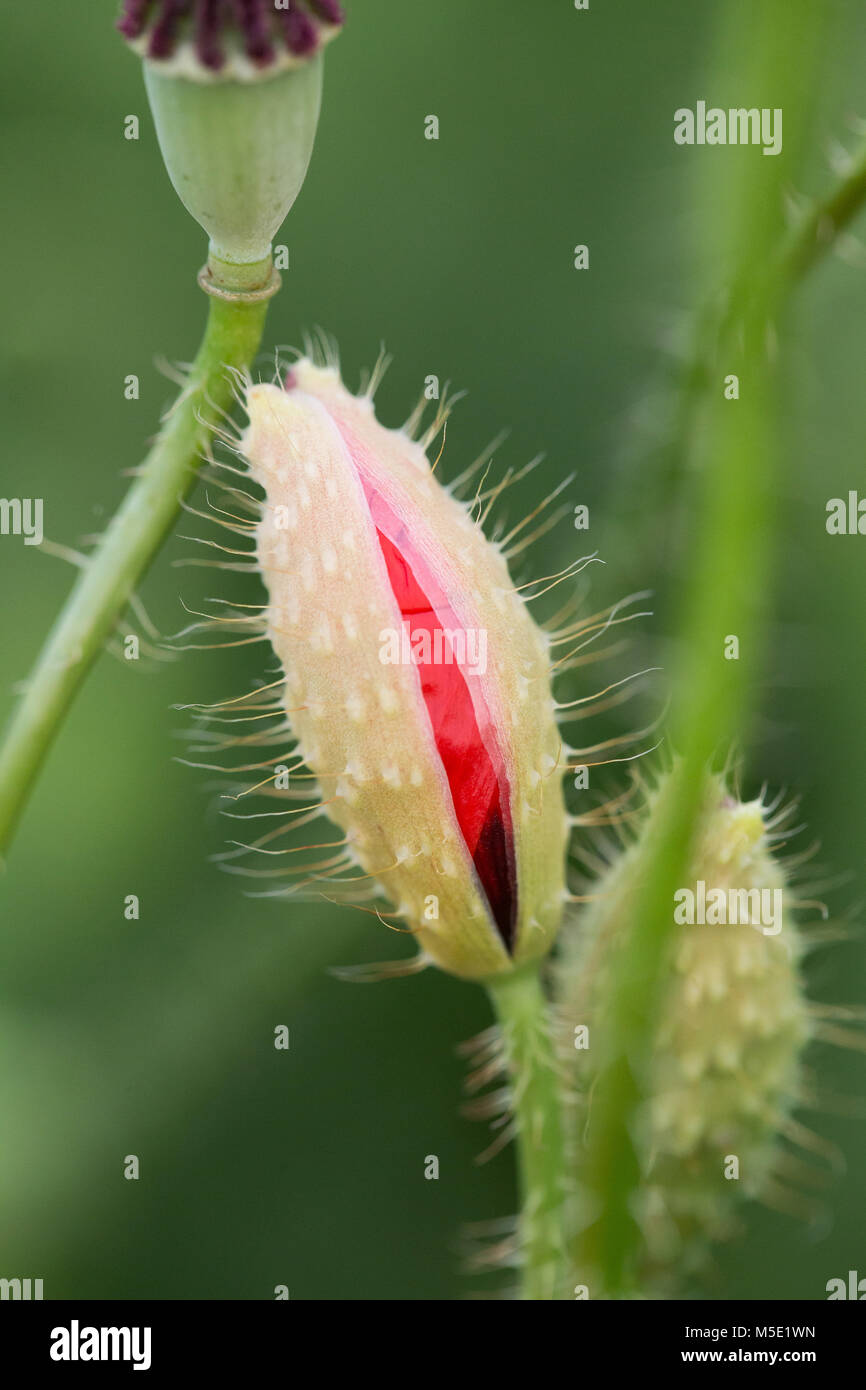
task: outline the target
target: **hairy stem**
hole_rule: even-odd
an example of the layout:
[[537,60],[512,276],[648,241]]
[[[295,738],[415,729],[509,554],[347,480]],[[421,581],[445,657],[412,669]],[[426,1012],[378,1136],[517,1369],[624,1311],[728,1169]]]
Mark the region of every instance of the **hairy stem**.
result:
[[273,282],[269,263],[251,267],[214,266],[204,279],[211,293],[205,334],[183,391],[169,413],[130,490],[82,572],[44,646],[8,729],[0,756],[0,853],[7,849],[30,790],[72,700],[174,522],[182,500],[195,481],[202,454],[207,451],[220,410],[228,410],[234,402],[228,368],[247,368],[258,350]]
[[522,1261],[522,1297],[527,1300],[551,1300],[561,1297],[565,1263],[564,1210],[566,1159],[560,1090],[551,1035],[548,1004],[535,966],[489,983],[488,988],[502,1031],[511,1082],[513,1119],[516,1127],[520,1192],[520,1241]]
[[826,251],[830,250],[861,210],[866,199],[866,143],[861,143],[859,150],[851,159],[844,174],[827,197],[814,203],[795,225],[782,246],[779,257],[779,268],[784,281],[789,287],[807,273]]
[[[827,200],[817,205],[785,236],[778,225],[783,189],[780,176],[746,164],[732,169],[714,229],[719,248],[731,250],[734,269],[730,291],[700,319],[702,339],[686,381],[680,454],[690,462],[690,551],[679,569],[680,608],[678,657],[673,675],[670,741],[678,755],[665,808],[651,827],[650,869],[642,886],[641,909],[629,926],[607,1002],[607,1048],[594,1089],[582,1181],[595,1200],[595,1219],[577,1240],[577,1264],[597,1271],[606,1298],[629,1297],[638,1286],[643,1236],[635,1214],[642,1164],[636,1125],[652,1089],[651,1063],[657,1004],[667,971],[674,894],[684,879],[707,767],[734,746],[745,726],[764,654],[766,610],[773,579],[779,447],[772,330],[797,282],[851,221],[866,196],[866,165],[861,155]],[[814,90],[814,41],[794,52],[785,0],[769,0],[755,29],[750,53],[751,81],[782,92],[795,78],[804,90]],[[738,0],[724,17],[733,49],[739,44],[748,5]],[[738,375],[740,396],[728,400],[722,389],[728,373]],[[728,635],[738,638],[738,660],[725,659]],[[803,6],[801,18],[821,28],[818,13]],[[798,110],[796,100],[778,99],[786,110]]]

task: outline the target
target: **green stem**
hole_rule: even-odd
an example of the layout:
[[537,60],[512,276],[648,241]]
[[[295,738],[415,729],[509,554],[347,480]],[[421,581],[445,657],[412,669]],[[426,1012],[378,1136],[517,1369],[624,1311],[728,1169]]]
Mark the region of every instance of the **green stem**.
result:
[[[659,480],[658,494],[660,515],[667,517],[668,531],[663,546],[670,551],[684,527],[682,488],[687,457],[693,445],[698,408],[708,388],[720,342],[733,336],[738,327],[737,314],[742,316],[744,299],[750,298],[749,285],[734,289],[720,307],[716,295],[697,316],[692,343],[678,384],[676,408],[669,431],[670,444]],[[756,279],[763,289],[771,280],[778,285],[780,311],[814,268],[823,262],[835,249],[866,204],[866,142],[862,142],[850,159],[846,172],[824,198],[813,200],[775,247]]]
[[852,156],[846,172],[827,197],[814,203],[796,224],[782,246],[778,258],[781,277],[790,286],[806,275],[847,229],[862,209],[866,196],[866,144],[861,144],[856,154]]
[[549,1010],[536,966],[489,982],[488,989],[502,1030],[511,1081],[513,1118],[516,1126],[521,1209],[520,1238],[522,1261],[522,1298],[529,1300],[551,1300],[561,1298],[565,1264],[564,1211],[566,1158],[560,1089],[550,1028]]
[[71,702],[175,520],[182,500],[195,482],[201,457],[212,439],[217,415],[233,405],[232,383],[226,368],[248,368],[259,347],[272,288],[270,260],[253,267],[230,267],[215,262],[205,278],[211,294],[205,333],[184,389],[167,418],[134,483],[79,578],[42,651],[8,729],[0,757],[0,853],[7,848],[31,788]]
[[[700,341],[685,381],[678,455],[692,467],[668,478],[669,504],[675,500],[675,483],[698,479],[689,532],[693,550],[677,576],[685,601],[681,606],[679,658],[673,681],[672,743],[679,754],[665,806],[653,823],[639,913],[630,925],[606,1004],[607,1057],[593,1088],[591,1125],[581,1179],[597,1199],[596,1218],[577,1241],[579,1263],[598,1271],[608,1298],[629,1297],[640,1284],[643,1235],[635,1218],[635,1197],[641,1181],[641,1158],[636,1139],[638,1117],[652,1090],[650,1069],[657,1005],[668,962],[674,892],[683,882],[708,764],[734,744],[744,726],[764,646],[765,612],[772,584],[778,452],[773,374],[766,349],[766,326],[777,321],[791,293],[852,222],[866,200],[866,148],[862,148],[828,198],[814,204],[787,235],[780,236],[770,213],[781,204],[779,185],[731,191],[718,202],[726,211],[720,244],[739,248],[743,262],[728,294],[700,317]],[[765,80],[778,92],[798,65],[778,37],[793,41],[782,0],[775,0],[762,12],[763,32],[751,51],[756,81]],[[738,373],[743,389],[736,403],[723,398],[721,383],[731,371]],[[727,663],[720,655],[726,633],[739,636],[741,660]],[[740,43],[743,8],[732,14],[734,45]],[[785,111],[797,104],[778,98]],[[765,64],[770,77],[759,78]]]

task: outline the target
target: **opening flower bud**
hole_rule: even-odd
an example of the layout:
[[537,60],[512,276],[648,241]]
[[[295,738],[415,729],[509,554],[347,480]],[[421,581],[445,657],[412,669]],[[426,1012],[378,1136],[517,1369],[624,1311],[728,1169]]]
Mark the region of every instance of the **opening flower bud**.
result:
[[330,0],[127,0],[117,27],[144,60],[145,83],[161,150],[170,179],[184,205],[209,235],[212,261],[238,265],[267,263],[273,238],[301,190],[312,151],[321,101],[324,44],[340,30],[342,9]]
[[550,687],[548,643],[510,579],[505,560],[464,506],[439,482],[422,448],[408,434],[377,423],[370,398],[350,395],[335,372],[305,360],[293,367],[285,387],[253,385],[246,394],[249,426],[240,446],[266,496],[257,536],[258,559],[269,594],[268,633],[285,671],[285,706],[304,761],[317,777],[327,814],[345,830],[351,857],[382,889],[432,961],[463,977],[484,979],[545,954],[558,928],[564,894],[564,853],[568,830],[562,797],[560,747]]

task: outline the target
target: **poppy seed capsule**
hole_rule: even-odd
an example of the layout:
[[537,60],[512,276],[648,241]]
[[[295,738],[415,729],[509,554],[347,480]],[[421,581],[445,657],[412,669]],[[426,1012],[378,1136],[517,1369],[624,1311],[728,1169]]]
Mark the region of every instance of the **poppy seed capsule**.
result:
[[256,268],[249,287],[258,289],[269,280],[272,240],[300,193],[312,153],[321,102],[324,47],[340,30],[342,10],[331,0],[195,0],[126,0],[118,28],[143,61],[144,78],[162,156],[172,183],[183,204],[209,236],[211,268],[219,273],[222,265]]
[[564,854],[568,831],[562,793],[561,749],[550,688],[548,643],[510,579],[504,557],[464,507],[436,478],[423,449],[404,432],[377,423],[370,398],[350,395],[336,372],[302,361],[292,369],[285,387],[253,385],[246,396],[249,424],[240,446],[266,496],[257,533],[257,557],[269,595],[268,634],[285,672],[284,702],[301,757],[317,778],[328,814],[345,832],[352,859],[379,884],[431,960],[461,977],[481,979],[512,969],[547,952],[559,925],[564,895]]
[[200,81],[221,78],[249,80],[300,65],[339,32],[344,18],[339,0],[125,0],[117,28],[135,50],[148,59],[159,63],[164,73]]

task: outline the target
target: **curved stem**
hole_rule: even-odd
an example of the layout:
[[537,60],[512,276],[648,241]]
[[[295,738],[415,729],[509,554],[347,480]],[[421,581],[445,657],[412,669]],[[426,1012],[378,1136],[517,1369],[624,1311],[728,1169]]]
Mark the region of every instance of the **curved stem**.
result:
[[540,983],[537,966],[488,982],[488,988],[502,1031],[511,1081],[513,1118],[516,1126],[521,1205],[520,1238],[522,1262],[522,1298],[529,1300],[550,1300],[561,1298],[565,1263],[564,1212],[566,1157],[559,1082],[550,1027],[549,1007]]
[[227,367],[247,368],[259,349],[267,307],[266,293],[252,288],[270,274],[270,261],[266,267],[238,267],[230,280],[222,263],[211,276],[212,294],[204,337],[184,389],[168,416],[136,479],[76,583],[42,651],[8,729],[0,757],[0,853],[8,846],[28,795],[63,718],[86,675],[175,520],[181,501],[194,484],[201,456],[213,436],[213,426],[205,422],[234,403]]
[[[673,673],[672,743],[679,756],[672,769],[670,793],[652,825],[639,911],[628,927],[606,1001],[607,1056],[593,1088],[592,1117],[580,1179],[596,1200],[595,1219],[576,1242],[579,1265],[598,1271],[607,1298],[630,1297],[641,1277],[643,1235],[635,1214],[635,1198],[642,1180],[637,1118],[652,1093],[651,1060],[658,1002],[668,965],[674,894],[683,883],[708,767],[736,742],[748,716],[765,645],[763,637],[774,569],[779,452],[774,375],[767,342],[767,325],[777,321],[797,284],[848,227],[866,200],[866,147],[834,189],[781,238],[769,211],[781,205],[781,188],[768,183],[757,198],[753,187],[726,198],[723,241],[746,251],[728,295],[700,318],[701,339],[684,384],[680,457],[690,461],[689,476],[697,480],[690,519],[690,553],[680,568],[679,657]],[[762,15],[761,37],[751,48],[755,78],[780,92],[798,64],[778,38],[793,41],[782,0],[774,0]],[[720,383],[734,370],[744,387],[736,403],[725,398]],[[725,634],[737,634],[742,660],[728,662],[722,657]],[[739,43],[741,13],[731,13],[733,41]]]

